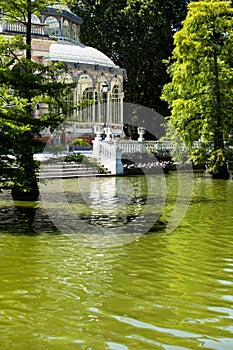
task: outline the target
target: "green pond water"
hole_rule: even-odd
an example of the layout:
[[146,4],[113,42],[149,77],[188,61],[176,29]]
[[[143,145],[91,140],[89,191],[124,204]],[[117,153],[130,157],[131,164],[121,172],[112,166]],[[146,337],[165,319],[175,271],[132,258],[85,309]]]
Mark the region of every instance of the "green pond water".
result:
[[233,181],[215,180],[196,175],[175,173],[165,177],[158,175],[145,177],[76,179],[41,183],[42,200],[33,206],[28,203],[14,203],[6,192],[0,195],[0,349],[35,350],[70,350],[77,349],[94,350],[205,349],[233,350]]

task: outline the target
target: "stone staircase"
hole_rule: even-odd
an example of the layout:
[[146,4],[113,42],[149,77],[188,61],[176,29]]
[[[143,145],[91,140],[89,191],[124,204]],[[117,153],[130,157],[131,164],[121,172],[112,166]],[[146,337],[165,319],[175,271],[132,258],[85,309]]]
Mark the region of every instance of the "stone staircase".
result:
[[93,164],[87,165],[88,164],[70,163],[62,163],[58,164],[45,164],[41,165],[40,169],[39,174],[38,173],[39,178],[47,179],[64,178],[71,178],[85,176],[94,176],[98,175],[103,174],[99,169],[98,165]]

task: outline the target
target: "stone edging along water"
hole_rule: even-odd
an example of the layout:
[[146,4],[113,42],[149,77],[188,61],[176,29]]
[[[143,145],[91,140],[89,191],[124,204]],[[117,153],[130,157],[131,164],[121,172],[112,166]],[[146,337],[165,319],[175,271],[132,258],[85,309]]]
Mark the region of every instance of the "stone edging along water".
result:
[[[78,163],[74,161],[66,162],[64,160],[64,154],[62,154],[63,160],[55,157],[51,154],[39,154],[35,155],[35,159],[41,162],[40,170],[38,174],[39,178],[43,179],[68,178],[82,177],[99,176],[125,176],[138,175],[169,174],[169,172],[178,170],[181,171],[190,171],[190,164],[180,166],[179,164],[167,159],[160,159],[148,157],[127,159],[127,157],[122,157],[123,171],[123,175],[117,175],[113,174],[97,162],[95,158],[93,158],[92,152],[86,152],[80,153],[75,153],[81,155],[83,160]],[[203,172],[205,167],[199,167],[191,169]],[[67,155],[72,157],[74,153],[70,153]]]

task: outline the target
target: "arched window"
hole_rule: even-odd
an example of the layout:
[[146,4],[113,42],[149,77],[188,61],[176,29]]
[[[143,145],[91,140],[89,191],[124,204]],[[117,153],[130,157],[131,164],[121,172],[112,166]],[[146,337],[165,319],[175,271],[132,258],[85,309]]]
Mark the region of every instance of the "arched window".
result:
[[119,91],[119,86],[118,85],[114,85],[112,89],[112,96],[116,97],[117,95],[118,97]]
[[120,107],[119,85],[115,85],[112,87],[111,100],[111,108],[112,122],[113,124],[117,124],[121,122],[121,117],[120,119],[121,114]]
[[45,30],[46,34],[48,34],[50,36],[54,36],[58,37],[61,36],[61,33],[59,21],[54,17],[50,16],[46,18],[45,22],[48,26]]
[[77,120],[82,123],[90,123],[92,122],[93,110],[94,97],[93,90],[93,83],[91,77],[87,74],[80,76],[80,77],[78,81],[76,92],[76,102],[78,106],[77,115]]
[[77,25],[73,23],[72,25],[71,23],[71,39],[75,41],[78,41],[78,27]]
[[83,91],[83,100],[91,100],[89,101],[93,100],[93,88],[91,87],[87,88]]
[[92,121],[92,117],[93,113],[92,114],[94,99],[93,88],[91,87],[87,88],[83,91],[82,112],[82,122],[89,123],[93,122]]
[[92,88],[93,85],[91,77],[87,74],[82,74],[84,75],[81,75],[78,81],[77,91],[78,93],[78,99],[76,100],[81,101],[83,98],[83,92],[88,88]]
[[63,33],[62,37],[69,38],[70,38],[70,26],[68,21],[66,19],[63,23]]
[[32,20],[31,18],[32,24],[37,24],[41,23],[39,17],[33,14],[32,15]]
[[[74,89],[72,88],[71,87],[64,98],[64,101],[68,104],[67,117],[72,118],[73,120],[74,115],[74,111],[71,107],[74,103]],[[67,73],[63,73],[58,76],[57,81],[58,82],[66,84],[71,84],[73,83],[73,79],[71,75]]]

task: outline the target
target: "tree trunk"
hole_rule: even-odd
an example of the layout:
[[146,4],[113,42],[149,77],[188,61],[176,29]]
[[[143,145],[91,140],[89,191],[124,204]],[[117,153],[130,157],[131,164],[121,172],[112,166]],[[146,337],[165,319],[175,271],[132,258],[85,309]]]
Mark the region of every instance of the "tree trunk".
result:
[[37,179],[37,167],[33,157],[33,149],[30,143],[32,138],[29,134],[29,136],[25,138],[25,145],[24,150],[21,154],[21,159],[19,164],[19,168],[21,172],[17,174],[16,179],[13,186],[12,191],[11,190],[13,200],[26,201],[37,201],[39,197],[39,189]]
[[213,179],[226,179],[226,181],[230,177],[228,169],[227,164],[225,161],[224,163],[219,169],[217,173],[213,173],[212,176]]
[[26,58],[29,60],[31,60],[31,28],[32,24],[31,22],[32,18],[31,7],[31,0],[27,0],[27,15],[26,32],[26,42],[27,46],[26,53]]
[[31,188],[26,190],[23,189],[23,188],[16,185],[14,185],[11,192],[13,200],[22,201],[37,201],[39,198],[39,190],[38,186],[37,181],[35,181],[31,183]]
[[[214,149],[217,150],[221,149],[224,150],[224,140],[222,122],[222,115],[221,96],[220,89],[219,76],[218,55],[215,48],[214,53],[214,64],[215,86],[215,95],[216,117],[216,127],[214,139]],[[219,167],[218,172],[213,174],[212,177],[215,179],[229,179],[229,172],[227,166],[226,159],[223,164]],[[215,37],[215,33],[214,31],[213,37]]]

